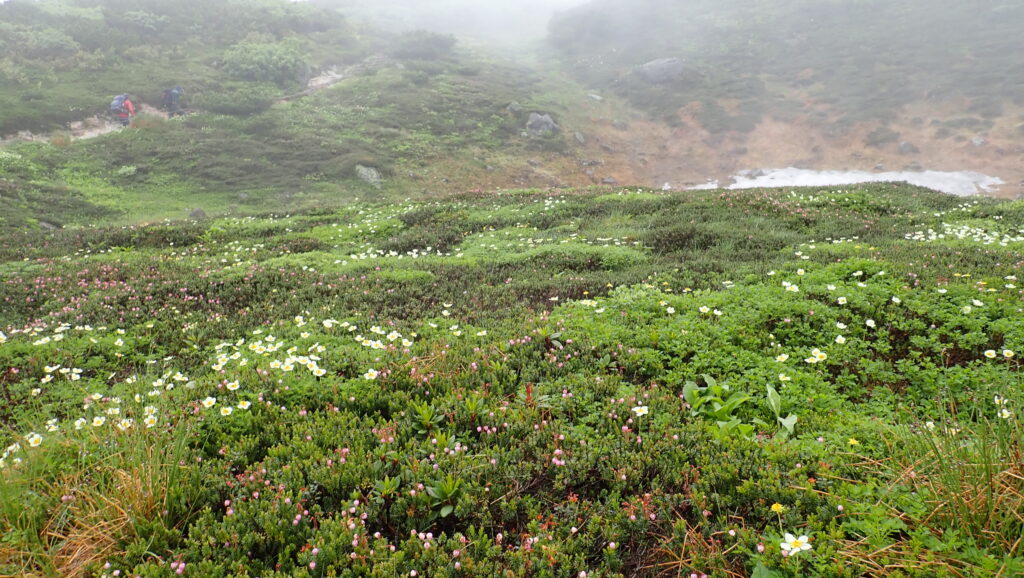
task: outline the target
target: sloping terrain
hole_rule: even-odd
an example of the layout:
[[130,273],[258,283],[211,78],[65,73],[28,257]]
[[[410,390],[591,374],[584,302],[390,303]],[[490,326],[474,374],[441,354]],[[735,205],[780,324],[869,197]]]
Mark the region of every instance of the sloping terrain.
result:
[[721,179],[739,170],[791,166],[821,169],[897,170],[916,167],[935,170],[975,170],[1002,178],[1008,184],[1001,193],[1010,197],[1023,192],[1024,87],[1014,32],[1024,20],[1024,7],[1001,1],[970,3],[922,0],[845,2],[792,0],[768,3],[743,0],[680,2],[597,0],[554,19],[548,42],[574,76],[605,95],[616,94],[647,113],[646,124],[630,135],[639,154],[649,157],[651,166],[635,165],[642,182],[653,184],[659,179],[682,182]]
[[840,190],[663,193],[625,188],[596,193],[519,191],[421,203],[365,203],[307,214],[59,231],[22,231],[0,238],[0,397],[0,441],[0,573],[7,575],[114,576],[548,576],[1006,576],[1024,573],[1021,464],[1024,330],[1019,272],[1024,261],[1024,206],[1020,201],[962,200],[911,187],[882,185]]

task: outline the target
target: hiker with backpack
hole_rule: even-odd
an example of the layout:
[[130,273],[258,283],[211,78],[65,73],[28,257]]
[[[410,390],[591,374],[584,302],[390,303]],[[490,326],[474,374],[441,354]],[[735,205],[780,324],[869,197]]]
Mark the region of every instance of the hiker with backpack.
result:
[[110,105],[110,110],[120,122],[122,126],[129,126],[131,119],[135,114],[135,107],[128,94],[121,94],[114,98]]
[[181,101],[181,97],[184,91],[180,85],[164,91],[163,96],[162,106],[168,113],[169,118],[173,118],[176,116],[184,116],[186,112],[183,107]]

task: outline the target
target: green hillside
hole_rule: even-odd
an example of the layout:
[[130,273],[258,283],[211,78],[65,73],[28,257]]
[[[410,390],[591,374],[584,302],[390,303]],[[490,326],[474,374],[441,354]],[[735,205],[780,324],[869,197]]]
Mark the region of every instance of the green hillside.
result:
[[[561,61],[529,67],[442,33],[379,31],[344,19],[344,0],[296,3],[279,0],[11,0],[0,4],[0,577],[511,577],[604,578],[1006,577],[1024,575],[1024,372],[1024,201],[956,197],[902,184],[777,189],[673,191],[615,184],[653,175],[686,182],[677,165],[697,170],[760,158],[741,137],[768,117],[811,116],[839,132],[857,123],[900,160],[892,111],[944,98],[957,117],[934,116],[936,139],[1013,163],[1012,124],[1021,105],[1017,53],[1005,50],[1018,7],[1004,3],[902,2],[593,2],[554,19],[549,44]],[[128,90],[145,108],[126,129],[105,118],[110,97]],[[801,156],[800,122],[750,141]],[[189,114],[171,119],[156,108],[163,88],[184,85]],[[988,123],[1001,125],[987,149],[970,141]],[[417,6],[417,18],[439,5],[458,13],[462,0]],[[372,16],[395,8],[391,2],[362,7]],[[858,143],[834,143],[840,160]],[[872,23],[838,35],[841,22]]]
[[[0,228],[132,223],[199,214],[241,215],[343,205],[355,199],[422,198],[485,187],[541,185],[563,180],[536,172],[525,161],[547,156],[571,167],[574,161],[556,159],[567,148],[565,132],[527,136],[526,125],[532,112],[551,114],[560,120],[568,114],[564,95],[586,98],[576,85],[460,47],[454,38],[426,32],[394,34],[351,28],[337,11],[274,0],[255,2],[34,2],[16,0],[0,5],[0,41],[10,48],[0,58],[0,135],[25,128],[48,137],[41,142],[8,144],[0,153]],[[158,106],[163,88],[183,84],[189,116],[169,120],[148,107],[134,120],[132,128],[91,139],[66,128],[71,121],[102,122],[112,94],[129,90],[142,105]]]
[[[555,18],[550,29],[549,42],[577,77],[624,95],[659,117],[674,118],[678,108],[692,101],[705,103],[701,120],[710,131],[748,130],[766,114],[788,117],[810,107],[818,109],[821,122],[835,122],[837,131],[861,121],[885,121],[895,118],[907,104],[956,102],[965,98],[969,104],[962,116],[974,118],[981,126],[1024,105],[1024,66],[1017,57],[1016,32],[1024,18],[1024,5],[998,0],[965,3],[952,0],[859,0],[787,0],[781,3],[746,0],[667,2],[659,0],[596,0]],[[684,59],[686,71],[652,87],[637,67],[660,57]],[[719,102],[724,99],[738,101],[730,110]]]
[[0,241],[0,297],[6,326],[0,336],[3,453],[0,462],[0,574],[24,576],[535,576],[1004,576],[1024,573],[1020,408],[1024,330],[1019,272],[1024,256],[1024,203],[957,199],[918,189],[887,185],[856,189],[665,194],[636,190],[559,194],[526,191],[423,203],[365,204],[302,215],[6,235]]

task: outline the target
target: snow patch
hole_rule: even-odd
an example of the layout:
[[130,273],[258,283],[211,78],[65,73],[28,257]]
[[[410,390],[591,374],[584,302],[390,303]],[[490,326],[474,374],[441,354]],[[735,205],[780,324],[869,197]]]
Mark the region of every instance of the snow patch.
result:
[[[916,172],[906,171],[873,173],[864,171],[821,171],[800,169],[789,167],[781,169],[764,169],[753,171],[742,171],[733,177],[733,183],[724,188],[733,189],[763,188],[774,187],[807,187],[849,185],[876,182],[905,182],[912,185],[920,186],[958,196],[970,196],[982,193],[998,192],[1000,185],[1006,184],[1002,179],[971,171],[924,171]],[[693,189],[709,188],[705,185]]]

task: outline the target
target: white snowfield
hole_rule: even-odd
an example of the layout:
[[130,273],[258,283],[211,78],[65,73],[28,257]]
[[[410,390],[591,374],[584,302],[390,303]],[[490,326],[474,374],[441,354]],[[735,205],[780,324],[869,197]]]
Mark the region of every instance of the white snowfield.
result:
[[736,189],[778,187],[833,186],[877,182],[903,182],[932,189],[958,196],[968,196],[984,193],[998,192],[1000,185],[1006,184],[1002,179],[971,171],[958,171],[954,172],[932,171],[910,172],[906,171],[873,173],[865,171],[821,171],[800,169],[790,167],[779,169],[763,169],[759,171],[742,171],[733,177],[733,183],[721,188]]

